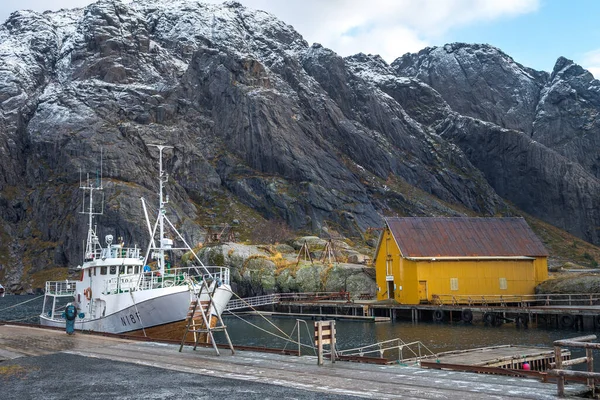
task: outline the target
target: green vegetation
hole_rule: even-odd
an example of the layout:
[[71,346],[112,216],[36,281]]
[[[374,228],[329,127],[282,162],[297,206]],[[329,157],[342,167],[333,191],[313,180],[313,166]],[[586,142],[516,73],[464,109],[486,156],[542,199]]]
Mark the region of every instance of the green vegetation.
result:
[[586,242],[568,233],[540,220],[524,214],[524,217],[532,229],[542,241],[550,254],[549,262],[558,265],[564,265],[569,263],[586,267],[594,268],[598,266],[597,260],[600,260],[600,248],[592,244]]

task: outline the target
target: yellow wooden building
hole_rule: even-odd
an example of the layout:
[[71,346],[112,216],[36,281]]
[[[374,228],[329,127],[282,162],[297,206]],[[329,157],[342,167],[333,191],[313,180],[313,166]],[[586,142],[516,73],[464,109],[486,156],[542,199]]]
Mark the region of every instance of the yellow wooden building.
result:
[[492,218],[444,217],[422,218],[418,217],[400,218],[386,218],[386,225],[380,237],[375,255],[375,262],[378,300],[393,299],[402,304],[416,304],[430,302],[433,296],[474,296],[534,294],[535,286],[548,278],[547,260],[548,252],[523,218]]

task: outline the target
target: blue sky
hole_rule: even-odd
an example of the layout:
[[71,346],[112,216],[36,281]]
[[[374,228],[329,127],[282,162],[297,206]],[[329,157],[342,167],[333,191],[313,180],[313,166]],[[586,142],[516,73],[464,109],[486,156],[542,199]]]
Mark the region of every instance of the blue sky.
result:
[[[448,32],[445,38],[450,41],[489,43],[501,49],[522,64],[541,70],[551,71],[558,57],[562,56],[574,60],[581,65],[595,68],[596,72],[595,76],[600,79],[600,0],[546,0],[539,3],[539,8],[535,11],[510,18],[502,18],[492,22],[476,22],[469,26],[459,27]],[[595,54],[598,59],[593,60]]]
[[[318,42],[344,56],[359,52],[379,54],[389,62],[407,52],[415,52],[427,46],[439,46],[449,42],[487,43],[496,46],[525,66],[540,70],[551,71],[558,57],[563,56],[573,60],[600,77],[600,0],[242,0],[237,0],[248,7],[268,11],[295,28],[309,43]],[[43,10],[86,6],[93,0],[3,0],[0,9],[0,20],[4,21],[13,10],[24,9]],[[220,0],[205,0],[212,3],[220,3]]]

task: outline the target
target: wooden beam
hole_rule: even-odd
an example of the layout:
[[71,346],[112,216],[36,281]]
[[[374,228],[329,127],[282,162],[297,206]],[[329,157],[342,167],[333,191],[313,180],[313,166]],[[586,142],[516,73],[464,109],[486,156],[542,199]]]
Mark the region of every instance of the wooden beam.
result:
[[592,349],[600,350],[600,343],[593,343],[581,342],[569,340],[559,340],[554,342],[554,346],[569,347],[581,348]]
[[597,336],[595,335],[585,335],[587,336],[582,336],[566,339],[565,340],[580,342],[589,342],[597,339]]
[[[588,362],[588,357],[579,357],[581,358],[577,358],[569,360],[564,360],[560,363],[562,367],[570,366],[582,363],[584,363]],[[553,362],[548,365],[552,368],[556,367],[556,364],[557,363]]]

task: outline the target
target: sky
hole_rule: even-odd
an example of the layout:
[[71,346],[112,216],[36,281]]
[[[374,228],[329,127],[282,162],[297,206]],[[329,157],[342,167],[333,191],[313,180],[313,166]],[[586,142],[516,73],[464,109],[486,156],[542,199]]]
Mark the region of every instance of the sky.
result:
[[[267,11],[294,27],[310,44],[317,42],[343,56],[359,53],[380,54],[389,64],[396,58],[408,52],[416,52],[428,46],[442,46],[447,43],[457,42],[490,44],[499,48],[518,62],[528,67],[551,72],[558,57],[563,56],[574,61],[600,78],[600,0],[237,0],[247,7]],[[11,12],[21,9],[40,11],[79,7],[91,4],[93,0],[1,0],[0,11],[0,21],[4,22]],[[201,2],[221,3],[221,0],[201,0]]]

